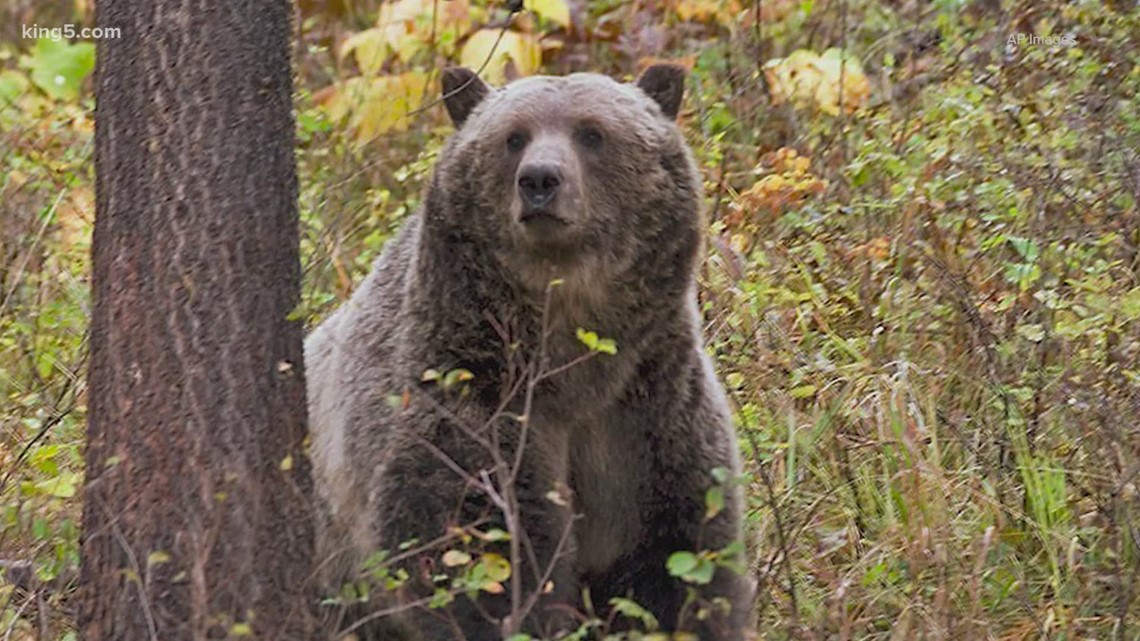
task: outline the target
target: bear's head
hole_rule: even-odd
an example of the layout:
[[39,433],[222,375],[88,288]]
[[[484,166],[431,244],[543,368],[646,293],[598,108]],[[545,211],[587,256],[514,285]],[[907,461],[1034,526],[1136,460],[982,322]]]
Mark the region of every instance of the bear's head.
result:
[[443,72],[444,103],[457,130],[440,157],[427,206],[428,224],[446,230],[450,239],[482,248],[481,255],[494,259],[501,270],[526,290],[542,290],[552,277],[600,285],[606,280],[634,273],[641,281],[661,268],[690,274],[700,238],[700,183],[692,156],[675,123],[686,77],[683,67],[660,63],[649,68],[633,83],[622,83],[598,74],[578,73],[562,77],[529,77],[493,90],[467,68],[450,68]]

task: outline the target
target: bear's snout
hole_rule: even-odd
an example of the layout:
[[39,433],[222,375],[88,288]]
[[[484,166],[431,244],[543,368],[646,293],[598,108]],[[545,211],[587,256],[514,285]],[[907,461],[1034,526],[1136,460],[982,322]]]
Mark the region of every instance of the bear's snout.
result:
[[543,209],[553,201],[560,187],[564,181],[561,168],[557,165],[552,163],[529,163],[519,168],[517,182],[517,189],[523,205],[522,218],[524,222],[528,218],[544,213]]
[[565,130],[564,123],[555,117],[542,126],[530,126],[523,146],[515,151],[517,160],[513,174],[513,182],[503,186],[515,190],[509,210],[513,220],[522,227],[522,231],[528,240],[544,243],[571,241],[574,228],[585,224],[583,168],[571,134]]

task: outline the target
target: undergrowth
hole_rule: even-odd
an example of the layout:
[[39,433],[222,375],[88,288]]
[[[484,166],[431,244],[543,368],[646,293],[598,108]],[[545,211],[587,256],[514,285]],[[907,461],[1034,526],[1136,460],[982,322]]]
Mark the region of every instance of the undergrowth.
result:
[[[661,4],[546,2],[512,18],[512,72],[587,70],[629,77],[649,58],[679,59],[693,69],[682,125],[704,171],[711,238],[700,276],[708,342],[734,404],[748,473],[751,572],[758,582],[758,631],[771,639],[1140,639],[1140,493],[1140,371],[1140,151],[1140,10],[1126,2],[806,1],[678,0]],[[0,427],[0,611],[0,639],[75,639],[70,620],[79,537],[90,234],[93,215],[91,44],[29,41],[7,33],[0,45]],[[439,106],[403,117],[435,95],[439,65],[490,53],[470,44],[481,27],[501,28],[508,13],[482,3],[431,22],[432,2],[403,1],[383,10],[411,11],[395,47],[376,3],[302,2],[297,53],[298,161],[301,172],[306,318],[313,323],[346,298],[405,215],[413,209],[448,128]],[[786,85],[791,71],[812,76],[829,94]],[[35,12],[18,2],[0,16],[27,23]],[[73,20],[90,22],[90,6],[79,2]]]

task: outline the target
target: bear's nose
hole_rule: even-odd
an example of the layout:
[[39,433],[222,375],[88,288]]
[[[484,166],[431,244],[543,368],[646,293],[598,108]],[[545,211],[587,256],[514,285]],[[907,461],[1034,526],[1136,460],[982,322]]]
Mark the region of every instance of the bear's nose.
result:
[[561,170],[555,165],[543,163],[536,163],[526,165],[520,169],[518,177],[518,190],[524,204],[529,208],[541,208],[552,200],[562,182]]

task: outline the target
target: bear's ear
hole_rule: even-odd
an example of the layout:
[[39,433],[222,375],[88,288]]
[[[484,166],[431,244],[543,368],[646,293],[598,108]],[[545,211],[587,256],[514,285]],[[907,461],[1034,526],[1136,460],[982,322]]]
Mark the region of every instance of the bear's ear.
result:
[[657,103],[666,117],[674,120],[678,114],[684,90],[684,84],[687,72],[683,66],[666,63],[660,63],[648,67],[637,80],[636,85]]
[[454,125],[459,128],[478,104],[485,98],[490,91],[489,86],[482,81],[476,73],[465,67],[450,67],[443,70],[442,76],[443,98],[448,113]]

